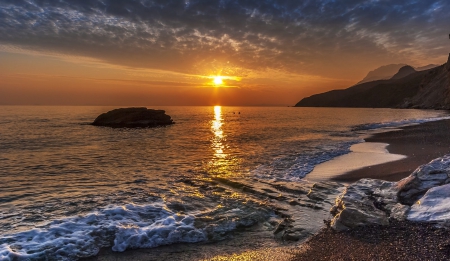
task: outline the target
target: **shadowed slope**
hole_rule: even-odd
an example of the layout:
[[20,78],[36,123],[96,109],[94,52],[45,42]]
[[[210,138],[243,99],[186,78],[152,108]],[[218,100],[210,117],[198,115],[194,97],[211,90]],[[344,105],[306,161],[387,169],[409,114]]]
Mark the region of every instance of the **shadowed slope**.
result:
[[450,109],[450,67],[448,63],[441,66],[424,71],[412,72],[413,68],[405,68],[405,71],[400,70],[395,78],[388,80],[382,80],[360,84],[343,90],[335,90],[311,96],[303,99],[294,106],[299,107],[358,107],[381,108],[412,108],[435,109]]

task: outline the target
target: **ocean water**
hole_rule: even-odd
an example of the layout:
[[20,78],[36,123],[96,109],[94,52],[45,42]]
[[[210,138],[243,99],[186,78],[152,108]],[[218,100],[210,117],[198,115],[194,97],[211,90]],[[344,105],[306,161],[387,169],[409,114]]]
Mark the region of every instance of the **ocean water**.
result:
[[168,127],[148,129],[114,129],[89,125],[99,114],[114,108],[110,107],[38,107],[2,106],[0,112],[0,260],[44,259],[49,260],[72,260],[96,255],[103,246],[119,252],[129,249],[158,247],[178,243],[216,242],[228,240],[236,234],[259,233],[264,240],[278,242],[304,240],[323,226],[322,220],[329,217],[328,211],[342,185],[331,182],[315,183],[308,182],[308,175],[316,165],[349,152],[350,145],[362,142],[362,137],[372,130],[395,127],[447,118],[448,114],[441,111],[373,109],[260,107],[157,107],[173,117],[176,124]]

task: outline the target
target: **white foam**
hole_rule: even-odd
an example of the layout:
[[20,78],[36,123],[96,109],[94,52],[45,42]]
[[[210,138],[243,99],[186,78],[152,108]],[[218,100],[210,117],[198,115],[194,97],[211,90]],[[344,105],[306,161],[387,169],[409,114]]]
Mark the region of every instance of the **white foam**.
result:
[[[77,260],[84,257],[96,256],[100,248],[112,246],[112,250],[121,252],[127,249],[150,248],[177,243],[195,243],[209,240],[213,241],[223,239],[228,233],[239,227],[246,227],[254,225],[262,218],[267,218],[269,213],[265,210],[242,210],[238,208],[227,210],[222,208],[187,214],[177,214],[168,209],[164,203],[160,202],[147,205],[138,205],[130,204],[123,206],[111,206],[102,210],[94,212],[84,216],[73,217],[59,220],[55,220],[44,226],[31,230],[5,236],[0,239],[0,260],[4,261],[21,260]],[[218,211],[219,219],[201,219],[196,223],[197,218],[211,215],[212,211]]]
[[372,123],[364,124],[353,126],[352,130],[355,131],[360,131],[377,129],[386,128],[392,128],[401,127],[418,124],[442,120],[450,119],[450,116],[443,116],[445,117],[440,117],[421,119],[407,119],[398,121],[390,122]]
[[195,228],[194,223],[195,217],[191,215],[181,215],[171,212],[162,204],[155,204],[143,206],[130,204],[125,206],[112,207],[84,216],[52,221],[43,227],[11,235],[0,238],[0,260],[17,260],[40,259],[73,260],[96,255],[100,248],[113,244],[113,251],[123,251],[129,248],[144,248],[155,247],[175,243],[186,242],[190,243],[204,241],[208,238],[203,230]]
[[309,153],[305,152],[297,156],[291,165],[288,169],[279,169],[277,165],[283,165],[283,161],[290,161],[283,158],[276,159],[270,164],[266,165],[262,165],[252,171],[253,176],[260,178],[292,181],[299,181],[312,171],[316,165],[323,163],[345,154],[351,152],[350,147],[356,143],[364,141],[359,139],[350,141],[337,143],[333,145],[327,145],[316,148],[315,151]]

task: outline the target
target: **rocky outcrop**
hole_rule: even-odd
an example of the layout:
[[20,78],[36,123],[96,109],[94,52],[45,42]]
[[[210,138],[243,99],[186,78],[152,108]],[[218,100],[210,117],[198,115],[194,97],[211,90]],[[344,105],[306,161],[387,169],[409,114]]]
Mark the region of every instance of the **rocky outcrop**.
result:
[[432,188],[450,183],[450,156],[436,159],[432,161],[428,164],[423,165],[418,168],[409,176],[403,180],[399,181],[397,185],[399,190],[399,201],[405,204],[411,205],[418,201],[428,190]]
[[303,99],[294,106],[299,107],[333,107],[390,108],[446,109],[450,109],[450,65],[446,64],[429,70],[413,72],[414,68],[405,68],[403,72],[398,74],[395,78],[387,80],[380,80],[359,84],[343,90],[335,90],[311,96]]
[[418,72],[412,67],[407,65],[399,69],[399,71],[390,79],[400,79],[405,77],[416,72]]
[[432,188],[415,204],[412,206],[410,211],[408,215],[408,220],[414,221],[439,222],[444,222],[448,223],[450,220],[450,201],[449,203],[450,195],[450,184],[445,185]]
[[139,108],[125,108],[115,109],[106,113],[104,113],[97,117],[91,125],[98,126],[104,126],[116,128],[141,128],[152,127],[165,126],[170,125],[174,123],[170,116],[165,114],[165,110],[157,110],[149,109],[143,107]]
[[334,229],[339,230],[345,230],[351,228],[372,224],[385,225],[389,225],[389,218],[392,213],[392,217],[400,220],[405,218],[404,212],[408,209],[398,205],[397,194],[397,190],[394,182],[371,179],[363,179],[347,187],[346,191],[336,200],[336,204],[330,211],[334,216],[331,224]]
[[363,179],[348,186],[346,190],[337,198],[335,206],[330,211],[334,217],[330,225],[337,230],[345,230],[360,226],[376,224],[381,225],[387,225],[393,219],[402,221],[406,219],[412,221],[431,222],[441,222],[450,224],[450,205],[449,201],[450,197],[450,155],[434,160],[420,167],[408,177],[398,182],[393,182],[371,179]]

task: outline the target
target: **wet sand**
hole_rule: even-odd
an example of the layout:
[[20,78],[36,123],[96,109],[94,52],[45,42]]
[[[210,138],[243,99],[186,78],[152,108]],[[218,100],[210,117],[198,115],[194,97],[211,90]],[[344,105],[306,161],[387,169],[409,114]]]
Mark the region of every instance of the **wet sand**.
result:
[[347,154],[337,157],[331,160],[315,166],[314,170],[305,177],[308,181],[316,182],[332,180],[334,178],[350,172],[372,166],[380,165],[386,163],[400,160],[405,158],[408,156],[390,153],[386,148],[389,144],[388,143],[370,142],[362,142],[354,145],[350,147],[351,152]]
[[430,122],[412,126],[405,127],[400,130],[396,131],[380,133],[374,135],[366,139],[366,142],[377,142],[390,144],[386,148],[390,153],[395,154],[406,155],[407,158],[395,161],[355,170],[333,178],[330,180],[341,182],[354,182],[362,178],[370,178],[381,179],[391,181],[397,181],[408,176],[419,166],[427,163],[434,159],[450,153],[450,120],[444,120],[440,121]]

